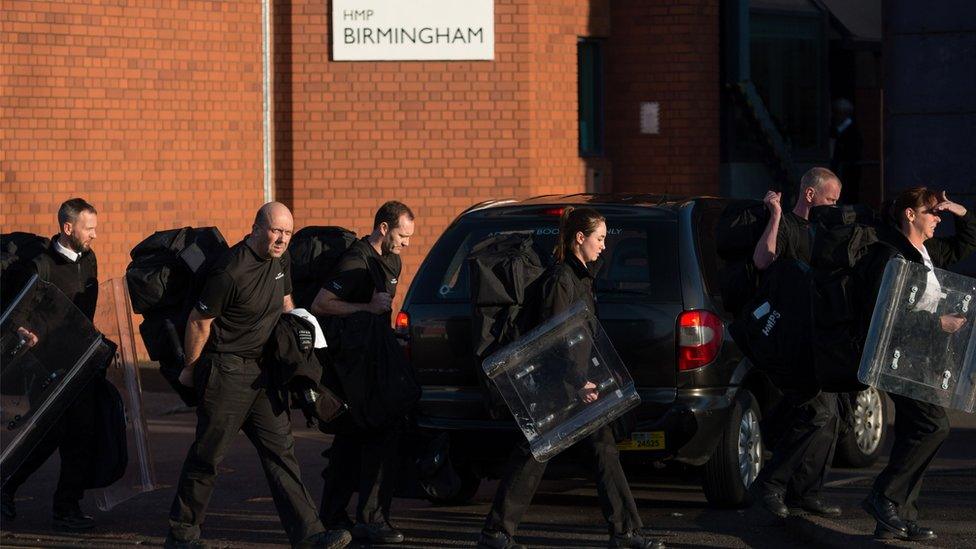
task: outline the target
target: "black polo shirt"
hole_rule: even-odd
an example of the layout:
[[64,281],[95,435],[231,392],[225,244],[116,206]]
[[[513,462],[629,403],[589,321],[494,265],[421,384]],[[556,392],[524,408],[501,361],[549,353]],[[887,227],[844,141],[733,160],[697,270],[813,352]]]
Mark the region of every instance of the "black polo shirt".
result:
[[812,237],[810,231],[810,222],[790,211],[782,215],[777,236],[777,258],[796,259],[808,264],[810,263],[812,251],[811,246]]
[[208,276],[196,308],[202,316],[215,319],[211,327],[211,334],[204,348],[205,352],[232,353],[242,357],[255,359],[259,357],[283,309],[283,298],[291,294],[290,259],[287,250],[281,258],[262,259],[244,240],[229,249]]
[[402,265],[400,256],[392,253],[383,255],[378,253],[365,237],[353,243],[340,259],[336,268],[325,280],[322,287],[335,295],[341,300],[353,303],[370,303],[375,290],[381,288],[392,296],[395,296]]

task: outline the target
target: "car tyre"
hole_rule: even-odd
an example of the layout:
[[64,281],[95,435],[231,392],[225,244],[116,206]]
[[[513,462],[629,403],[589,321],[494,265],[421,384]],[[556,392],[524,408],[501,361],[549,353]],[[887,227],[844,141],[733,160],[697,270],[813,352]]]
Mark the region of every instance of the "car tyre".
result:
[[838,436],[834,465],[844,467],[863,468],[872,466],[882,454],[888,434],[887,422],[891,413],[890,402],[878,389],[870,387],[862,391],[848,395],[840,395],[840,397],[850,399],[850,406],[840,408],[848,411],[851,417],[844,419],[851,427],[842,429]]
[[722,507],[739,507],[749,503],[749,489],[762,467],[764,449],[760,425],[761,413],[757,401],[749,390],[740,389],[736,395],[728,423],[722,432],[717,447],[708,462],[704,465],[702,484],[706,498],[711,505]]

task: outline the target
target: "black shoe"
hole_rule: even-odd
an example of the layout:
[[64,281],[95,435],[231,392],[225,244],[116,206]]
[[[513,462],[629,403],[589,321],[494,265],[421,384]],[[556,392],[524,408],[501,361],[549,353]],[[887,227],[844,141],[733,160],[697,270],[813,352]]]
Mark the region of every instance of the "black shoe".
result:
[[805,511],[815,515],[827,518],[834,518],[842,515],[842,511],[840,507],[829,504],[819,497],[808,497],[795,502],[790,503],[796,505],[789,505],[798,507]]
[[766,490],[761,493],[760,498],[761,505],[770,513],[780,518],[787,518],[789,515],[789,510],[784,501],[783,495],[773,490]]
[[357,523],[354,527],[352,533],[353,538],[360,540],[367,540],[371,543],[376,544],[392,544],[404,542],[404,535],[394,528],[388,523],[372,523],[368,524],[362,523]]
[[896,505],[878,492],[872,491],[862,503],[862,508],[877,521],[877,526],[875,534],[878,537],[885,533],[899,537],[903,537],[907,536],[907,526],[904,521],[898,517]]
[[495,532],[482,530],[477,545],[477,549],[526,549],[524,545],[516,543],[503,532]]
[[13,520],[17,517],[14,495],[11,493],[0,493],[0,514],[4,520]]
[[169,532],[164,542],[164,549],[206,549],[206,545],[201,539],[185,540],[179,540],[173,536],[172,532]]
[[79,508],[66,511],[55,511],[53,515],[53,525],[55,529],[75,531],[92,529],[95,525],[94,518],[83,513]]
[[616,534],[611,536],[607,548],[650,549],[663,549],[665,546],[662,541],[650,538],[645,538],[638,532],[629,532],[625,534]]
[[332,529],[315,534],[309,537],[295,545],[295,549],[311,549],[315,548],[334,549],[341,549],[347,546],[352,541],[352,537],[348,531],[343,529]]
[[914,521],[906,521],[907,533],[907,539],[911,541],[918,541],[934,539],[937,537],[932,529],[923,527],[919,525]]

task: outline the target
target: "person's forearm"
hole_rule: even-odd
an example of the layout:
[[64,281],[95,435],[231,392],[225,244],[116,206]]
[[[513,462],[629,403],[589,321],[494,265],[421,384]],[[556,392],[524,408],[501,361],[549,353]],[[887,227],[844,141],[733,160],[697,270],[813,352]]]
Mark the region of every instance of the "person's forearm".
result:
[[190,320],[187,325],[184,344],[185,354],[185,366],[193,366],[198,360],[209,337],[212,322],[208,319],[200,319],[198,320]]
[[365,303],[354,303],[333,297],[328,297],[325,290],[320,290],[319,294],[314,301],[311,307],[311,312],[317,316],[346,316],[364,311],[369,311],[369,304]]
[[772,214],[761,238],[757,243],[753,256],[753,261],[758,269],[763,270],[767,268],[776,258],[777,251],[776,248],[779,223],[780,223],[780,216]]

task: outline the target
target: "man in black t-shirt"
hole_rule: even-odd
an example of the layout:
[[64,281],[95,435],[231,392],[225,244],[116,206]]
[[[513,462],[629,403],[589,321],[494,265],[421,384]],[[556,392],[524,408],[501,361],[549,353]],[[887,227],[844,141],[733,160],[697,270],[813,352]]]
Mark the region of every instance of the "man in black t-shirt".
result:
[[200,298],[188,320],[185,337],[185,366],[180,375],[180,382],[196,389],[198,397],[196,437],[185,460],[170,513],[170,531],[165,543],[166,547],[200,547],[200,531],[216,478],[216,470],[233,438],[241,429],[257,449],[282,524],[293,546],[339,548],[348,544],[350,537],[346,531],[325,532],[310,495],[301,480],[299,466],[294,454],[294,443],[288,412],[274,410],[267,394],[258,360],[281,314],[294,308],[291,297],[290,261],[286,250],[293,231],[293,218],[288,208],[278,202],[264,204],[257,214],[250,235],[227,251],[207,278]]
[[[827,517],[841,515],[840,509],[825,502],[820,494],[833,458],[838,428],[837,394],[818,392],[811,397],[809,383],[813,372],[797,372],[793,375],[774,379],[774,384],[783,392],[790,415],[789,424],[774,448],[772,459],[766,463],[756,481],[762,505],[774,515],[784,518],[789,514],[788,501],[792,500],[808,512]],[[811,236],[808,218],[811,209],[816,206],[837,204],[841,191],[841,182],[835,174],[826,168],[814,167],[801,178],[799,197],[792,211],[783,213],[778,192],[768,191],[764,201],[770,212],[770,218],[763,234],[755,249],[753,259],[758,269],[765,270],[778,260],[796,260],[809,265],[811,257]],[[788,369],[790,365],[777,365],[777,370]],[[760,368],[772,365],[757,364]]]
[[[386,428],[369,430],[354,434],[336,434],[332,445],[329,464],[323,475],[325,479],[321,509],[322,521],[329,527],[353,527],[353,537],[375,543],[400,543],[404,536],[390,524],[389,512],[395,480],[396,452],[399,430],[395,424]],[[345,317],[362,311],[378,315],[389,315],[401,270],[401,251],[407,246],[414,229],[414,216],[410,209],[400,202],[389,201],[375,213],[373,233],[353,244],[340,260],[334,272],[326,279],[311,308],[312,312],[319,316]],[[357,521],[354,526],[346,513],[346,508],[353,492],[358,491]]]
[[[95,437],[96,424],[94,383],[89,383],[80,393],[32,450],[0,490],[0,501],[3,519],[12,521],[16,516],[14,494],[18,487],[58,449],[61,457],[61,469],[58,484],[54,496],[53,521],[56,528],[72,530],[84,530],[94,527],[94,519],[82,512],[79,503],[83,496],[94,454],[91,442]],[[4,274],[26,282],[33,274],[57,287],[89,320],[93,319],[98,295],[97,262],[91,246],[96,237],[97,212],[93,206],[80,197],[63,202],[58,211],[59,233],[52,238],[48,249],[24,267],[24,272]],[[47,346],[51,342],[40,342]]]

